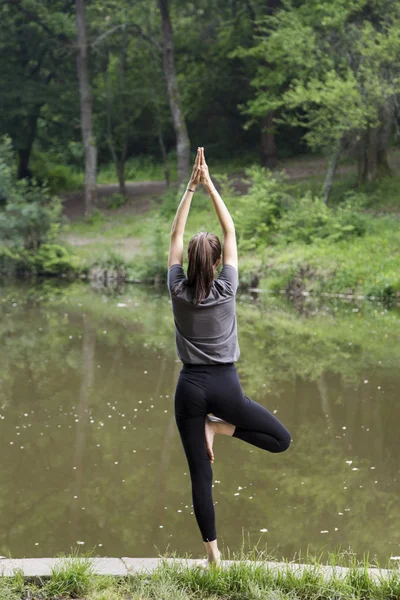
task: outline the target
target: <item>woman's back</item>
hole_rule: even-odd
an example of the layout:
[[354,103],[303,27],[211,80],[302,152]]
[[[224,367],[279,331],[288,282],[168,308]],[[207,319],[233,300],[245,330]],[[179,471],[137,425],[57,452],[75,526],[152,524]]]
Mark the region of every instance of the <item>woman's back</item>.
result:
[[238,360],[240,353],[237,336],[236,309],[235,299],[238,286],[238,273],[236,268],[230,265],[224,265],[219,276],[214,280],[209,295],[198,304],[193,302],[193,291],[186,284],[187,280],[181,264],[174,264],[168,270],[168,287],[170,292],[175,325],[177,354],[184,364],[209,364],[232,363]]

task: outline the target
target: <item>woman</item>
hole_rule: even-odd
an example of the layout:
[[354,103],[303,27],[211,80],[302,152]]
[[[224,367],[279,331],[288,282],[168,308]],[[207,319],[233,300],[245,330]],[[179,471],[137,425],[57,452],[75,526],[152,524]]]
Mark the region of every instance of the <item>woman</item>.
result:
[[[237,337],[235,298],[238,286],[238,259],[234,223],[225,204],[213,184],[205,160],[203,148],[199,148],[189,183],[178,208],[171,231],[168,266],[168,286],[171,297],[175,326],[177,353],[183,364],[177,384],[174,401],[175,418],[188,463],[192,487],[193,508],[210,564],[221,562],[217,543],[212,488],[213,439],[216,433],[235,437],[270,452],[283,452],[289,447],[291,440],[289,433],[276,417],[261,405],[244,395],[235,365],[240,353]],[[183,236],[193,194],[200,182],[204,185],[211,198],[223,232],[223,267],[217,279],[214,273],[221,260],[221,245],[217,236],[207,232],[197,234],[190,240],[188,248],[188,270],[186,278],[183,268]]]

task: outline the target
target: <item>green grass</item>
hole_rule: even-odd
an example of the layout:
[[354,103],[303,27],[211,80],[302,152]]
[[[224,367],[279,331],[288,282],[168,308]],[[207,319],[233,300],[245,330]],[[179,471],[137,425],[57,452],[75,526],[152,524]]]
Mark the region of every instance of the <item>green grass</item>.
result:
[[311,292],[341,293],[366,296],[385,297],[400,294],[400,216],[386,216],[378,218],[372,216],[368,218],[369,230],[364,236],[340,241],[334,244],[323,241],[309,245],[296,243],[285,246],[270,247],[265,254],[266,275],[262,282],[263,287],[274,291],[285,288],[305,266],[309,267],[310,276],[304,280],[304,290]]
[[[381,186],[371,184],[365,188],[366,200],[365,216],[367,223],[367,232],[362,236],[334,242],[320,239],[311,244],[297,242],[288,243],[282,238],[277,244],[247,252],[240,252],[240,281],[249,285],[256,276],[262,280],[259,286],[272,291],[279,291],[291,286],[295,280],[300,278],[302,290],[312,293],[339,293],[386,298],[400,296],[400,217],[398,212],[392,212],[393,206],[400,205],[400,178],[382,181]],[[172,190],[163,198],[154,200],[151,210],[144,214],[106,214],[98,211],[89,219],[71,223],[61,238],[63,242],[76,239],[86,240],[83,244],[69,246],[70,251],[77,254],[83,267],[89,270],[94,265],[100,265],[107,269],[113,265],[124,265],[130,279],[148,280],[155,276],[165,277],[171,224],[178,203],[176,192]],[[221,229],[211,204],[206,194],[199,191],[193,201],[187,224],[184,241],[186,247],[191,236],[201,230],[212,231],[221,236]],[[225,200],[230,210],[235,210],[235,197],[226,196]],[[300,194],[304,188],[301,182],[296,190]]]
[[[257,600],[315,600],[319,599],[352,600],[395,600],[400,598],[400,571],[393,569],[388,575],[381,574],[376,577],[369,571],[370,567],[381,568],[364,557],[361,561],[350,552],[328,554],[323,563],[322,556],[297,557],[296,561],[306,565],[300,570],[295,570],[290,562],[284,561],[274,566],[269,562],[275,558],[256,548],[246,551],[242,548],[237,554],[222,553],[222,560],[235,560],[234,564],[221,567],[202,565],[189,566],[186,562],[171,561],[166,559],[177,558],[175,553],[160,555],[159,567],[150,573],[143,570],[125,577],[95,575],[88,554],[65,556],[62,566],[54,569],[50,578],[38,582],[26,581],[20,571],[12,577],[1,577],[0,582],[0,600],[30,599],[53,600],[73,598],[85,600],[182,600],[208,599]],[[324,563],[334,568],[328,576],[324,571]],[[344,574],[334,567],[347,567],[348,571]]]

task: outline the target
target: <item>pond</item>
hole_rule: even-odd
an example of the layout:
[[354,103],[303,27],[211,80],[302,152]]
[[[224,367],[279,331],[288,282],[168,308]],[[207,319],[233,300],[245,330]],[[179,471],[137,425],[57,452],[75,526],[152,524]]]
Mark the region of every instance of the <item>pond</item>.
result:
[[[117,291],[93,289],[85,283],[64,284],[47,281],[34,284],[2,284],[0,302],[0,442],[1,464],[0,513],[0,555],[16,557],[54,556],[77,547],[104,556],[151,557],[169,551],[181,556],[204,557],[203,546],[191,504],[190,478],[173,412],[174,390],[181,366],[176,354],[171,305],[165,288],[126,287]],[[216,436],[214,444],[213,487],[220,550],[234,552],[256,545],[280,558],[294,559],[300,553],[351,549],[361,556],[366,553],[382,562],[400,555],[400,472],[398,427],[400,420],[400,310],[377,303],[307,299],[294,306],[280,296],[261,294],[256,298],[239,291],[237,302],[238,327],[241,356],[237,364],[244,392],[276,414],[290,431],[294,442],[286,453],[274,455],[232,437]]]

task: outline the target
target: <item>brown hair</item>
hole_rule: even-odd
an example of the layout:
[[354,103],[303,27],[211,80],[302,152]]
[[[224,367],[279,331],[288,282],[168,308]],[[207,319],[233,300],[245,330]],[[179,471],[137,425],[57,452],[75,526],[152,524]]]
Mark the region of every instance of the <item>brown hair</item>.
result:
[[221,255],[221,244],[219,238],[214,234],[207,232],[201,232],[192,237],[188,246],[188,258],[187,285],[193,289],[194,303],[199,304],[210,292],[214,276],[214,265]]

